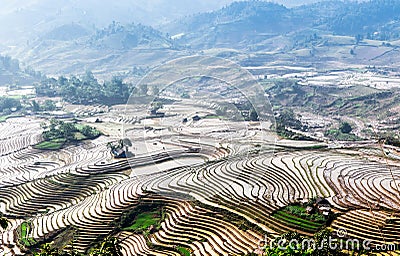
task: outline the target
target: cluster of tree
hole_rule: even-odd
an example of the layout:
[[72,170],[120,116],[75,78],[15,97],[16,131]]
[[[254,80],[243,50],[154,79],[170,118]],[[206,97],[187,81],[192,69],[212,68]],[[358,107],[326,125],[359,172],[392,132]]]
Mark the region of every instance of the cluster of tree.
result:
[[398,147],[400,147],[400,136],[398,132],[392,132],[388,131],[383,133],[377,134],[378,136],[379,141],[384,143],[390,145]]
[[30,84],[37,81],[41,79],[42,75],[41,72],[35,71],[31,67],[27,67],[23,70],[21,70],[19,60],[11,58],[10,56],[6,56],[0,55],[0,74],[7,74],[7,76],[1,76],[0,83],[10,85],[26,84]]
[[[219,10],[212,12],[202,13],[193,17],[187,17],[185,23],[189,25],[185,28],[194,30],[203,29],[210,24],[217,24],[222,21],[227,22],[234,22],[239,20],[248,25],[252,26],[252,30],[256,30],[262,32],[270,31],[271,27],[284,31],[288,31],[291,27],[292,23],[289,16],[290,10],[282,5],[269,2],[259,1],[237,1]],[[280,25],[285,22],[287,22],[284,27]]]
[[288,128],[294,129],[295,130],[304,131],[308,128],[306,126],[302,125],[301,121],[300,121],[295,113],[290,109],[285,109],[279,113],[275,118],[276,124],[276,131],[278,135],[284,137],[284,138],[295,139],[309,140],[310,138],[301,135],[289,130]]
[[[134,23],[123,25],[121,23],[113,21],[108,27],[98,30],[95,33],[90,39],[88,43],[92,46],[99,48],[124,49],[129,49],[134,48],[140,45],[148,46],[163,47],[169,48],[173,46],[173,42],[168,35],[165,35],[161,32],[151,27],[140,24],[134,24]],[[114,40],[108,40],[111,36]]]
[[51,244],[47,243],[42,245],[38,252],[33,253],[34,256],[120,256],[122,255],[121,248],[122,248],[118,239],[112,236],[108,236],[100,243],[95,246],[86,254],[80,253],[72,249],[70,250],[61,250],[54,248]]
[[398,14],[400,11],[400,2],[391,0],[373,0],[375,1],[355,2],[337,5],[336,14],[335,16],[325,21],[331,30],[335,33],[345,35],[354,35],[359,38],[358,42],[363,38],[385,40],[395,39],[399,38],[399,33],[398,29],[392,28],[393,20],[398,20]]
[[352,130],[352,129],[351,125],[347,122],[342,122],[339,127],[339,129],[342,133],[349,134]]
[[278,127],[282,129],[286,127],[289,127],[298,130],[304,130],[304,128],[301,122],[297,117],[293,110],[289,109],[284,109],[283,111],[279,113],[279,114],[276,118],[277,128],[278,130]]
[[[78,104],[91,104],[95,103],[106,104],[108,105],[126,103],[131,93],[134,89],[131,84],[124,83],[122,79],[114,76],[110,81],[108,81],[101,83],[97,80],[91,72],[87,72],[83,77],[79,78],[75,76],[68,78],[62,76],[57,79],[53,78],[47,78],[36,85],[36,92],[38,96],[47,96],[51,97],[60,96],[66,101]],[[146,89],[143,93],[147,93],[147,87]]]
[[40,104],[34,100],[31,102],[32,108],[32,109],[34,112],[45,111],[54,111],[56,108],[56,104],[51,100],[44,100],[46,101],[42,104]]
[[0,70],[7,70],[12,72],[16,72],[20,70],[19,62],[17,59],[13,59],[9,56],[0,56]]
[[6,97],[0,97],[0,111],[4,113],[5,114],[9,114],[13,108],[17,109],[17,110],[21,108],[21,105],[20,100],[12,98]]
[[157,113],[158,110],[162,109],[164,105],[161,101],[156,100],[152,102],[151,105],[151,112],[153,113]]
[[[233,119],[249,121],[259,121],[259,116],[253,105],[248,101],[240,103],[236,103],[234,104],[240,115],[235,117],[232,117]],[[219,116],[225,116],[225,118],[228,112],[228,108],[225,106],[221,106],[220,108],[216,110],[216,114]]]
[[355,141],[360,140],[360,138],[354,134],[350,133],[353,129],[351,125],[347,122],[341,122],[338,129],[330,129],[325,132],[325,136],[326,136],[332,139],[342,141]]
[[62,120],[51,119],[49,124],[42,124],[42,128],[45,129],[42,135],[45,140],[48,141],[60,139],[64,139],[66,142],[70,142],[78,140],[75,133],[81,133],[85,138],[90,139],[94,138],[100,135],[100,132],[94,128],[86,125],[81,125],[79,126],[73,123],[61,121]]
[[259,116],[257,112],[254,108],[252,108],[249,113],[249,115],[247,120],[250,121],[259,121]]

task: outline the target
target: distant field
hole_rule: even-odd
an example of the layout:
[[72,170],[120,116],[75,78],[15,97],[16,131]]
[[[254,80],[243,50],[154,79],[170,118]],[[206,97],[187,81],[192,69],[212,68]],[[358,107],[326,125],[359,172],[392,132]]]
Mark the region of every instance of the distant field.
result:
[[141,230],[145,230],[151,226],[153,225],[154,226],[161,220],[159,211],[151,211],[153,212],[148,212],[140,213],[135,219],[132,225],[123,229],[124,230],[130,231]]
[[62,148],[66,141],[65,139],[53,139],[55,140],[45,141],[44,141],[36,145],[35,144],[35,148],[39,149],[48,150],[56,150]]

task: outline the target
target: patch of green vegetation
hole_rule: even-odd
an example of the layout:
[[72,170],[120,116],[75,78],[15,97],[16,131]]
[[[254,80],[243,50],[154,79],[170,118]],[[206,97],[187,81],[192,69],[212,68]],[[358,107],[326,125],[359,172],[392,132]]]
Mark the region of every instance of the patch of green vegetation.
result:
[[54,140],[44,141],[34,146],[35,148],[45,150],[57,150],[61,148],[65,144],[66,140],[64,139],[52,139]]
[[0,122],[5,122],[10,116],[11,115],[7,115],[3,116],[0,116]]
[[276,211],[272,216],[283,221],[288,225],[304,231],[312,233],[316,232],[323,227],[326,223],[327,219],[321,214],[317,212],[312,214],[307,213],[306,208],[307,205],[289,205],[280,210]]
[[88,139],[92,139],[96,138],[101,135],[100,131],[92,127],[85,125],[77,124],[69,122],[65,122],[53,119],[51,119],[49,125],[45,124],[42,125],[45,130],[43,134],[44,141],[34,146],[38,149],[56,150],[61,148],[65,143],[72,142],[76,142]]
[[63,247],[61,248],[56,245],[56,242],[47,242],[42,244],[37,249],[30,251],[32,252],[28,255],[41,256],[98,256],[122,255],[121,248],[122,250],[121,241],[117,238],[112,236],[108,236],[99,240],[95,243],[93,245],[86,253],[82,253],[77,251],[71,246],[68,248]]
[[24,98],[25,95],[8,95],[10,96],[6,96],[10,98],[19,100]]
[[45,100],[43,104],[40,104],[34,100],[31,102],[32,108],[32,109],[34,112],[45,111],[52,111],[56,110],[56,105],[54,101],[50,100]]
[[78,104],[90,104],[99,103],[111,105],[121,103],[125,103],[131,93],[133,93],[139,96],[146,96],[148,92],[147,84],[136,89],[132,84],[127,84],[123,82],[122,78],[118,77],[114,77],[109,81],[101,83],[95,78],[92,72],[88,71],[85,75],[79,78],[75,76],[68,78],[62,76],[57,79],[49,78],[43,80],[35,86],[37,94],[41,96],[55,97],[60,96],[66,101]]
[[28,236],[31,230],[31,224],[27,222],[23,222],[21,225],[21,238],[20,240],[23,245],[27,247],[33,246],[36,242],[33,238],[29,237]]
[[205,119],[223,119],[223,116],[213,115],[208,115],[203,118]]
[[[144,202],[125,212],[121,216],[119,226],[120,229],[130,231],[137,233],[149,234],[149,233],[154,231],[160,229],[160,223],[165,219],[165,215],[164,204],[160,202],[154,202],[150,203]],[[154,229],[148,230],[153,224]]]
[[321,223],[316,222],[308,220],[305,219],[297,216],[295,216],[284,211],[278,211],[274,216],[280,215],[279,216],[282,218],[290,221],[290,222],[299,224],[302,226],[304,226],[312,229],[315,228],[319,228],[321,225]]
[[191,255],[191,251],[189,249],[182,247],[177,247],[178,250],[181,255],[185,256],[189,256]]
[[287,213],[283,211],[279,211],[272,215],[272,216],[276,218],[284,221],[287,225],[292,226],[301,230],[303,230],[309,232],[315,232],[323,226],[323,224],[310,221],[304,219]]
[[69,227],[62,230],[51,239],[52,240],[52,244],[51,244],[53,248],[60,248],[58,249],[64,248],[70,244],[73,244],[74,238],[77,232],[75,228],[71,227]]
[[75,132],[74,135],[75,140],[77,140],[78,141],[87,139],[87,137],[83,135],[83,134],[79,132]]
[[0,112],[6,113],[10,113],[12,108],[19,109],[21,108],[21,104],[19,99],[17,99],[10,97],[0,97]]
[[332,139],[342,141],[359,141],[362,139],[360,138],[354,134],[350,133],[343,133],[341,130],[337,129],[330,129],[325,132],[325,134],[326,136]]
[[9,119],[12,118],[22,117],[22,115],[16,113],[14,114],[0,116],[0,122],[4,122]]
[[157,211],[148,212],[144,212],[137,215],[132,225],[122,229],[128,231],[143,230],[147,230],[151,225],[156,226],[159,222],[161,218],[160,212],[156,210]]
[[293,132],[287,128],[291,128],[300,131],[305,131],[307,127],[302,125],[301,121],[299,120],[297,115],[290,109],[285,109],[279,113],[275,120],[276,120],[276,131],[278,135],[284,138],[285,138],[293,140],[304,140],[311,141],[315,140],[311,138],[306,136],[299,133]]
[[322,223],[326,222],[325,221],[325,217],[321,214],[320,213],[308,214],[305,207],[300,205],[289,205],[284,208],[285,213],[286,212],[302,218],[305,219],[314,221]]

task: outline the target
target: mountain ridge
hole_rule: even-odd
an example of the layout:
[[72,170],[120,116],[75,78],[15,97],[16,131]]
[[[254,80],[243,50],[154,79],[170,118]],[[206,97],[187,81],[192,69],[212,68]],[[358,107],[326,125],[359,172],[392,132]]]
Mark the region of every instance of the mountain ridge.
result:
[[[263,52],[270,52],[271,60],[287,61],[302,60],[317,63],[333,60],[372,65],[383,63],[390,58],[390,63],[395,63],[398,58],[395,55],[400,37],[400,20],[397,10],[400,14],[400,2],[390,5],[391,0],[376,0],[365,2],[348,2],[333,0],[288,8],[281,4],[259,1],[244,1],[236,2],[214,11],[188,15],[157,28],[136,23],[112,22],[101,29],[76,23],[63,24],[46,33],[42,34],[22,47],[15,47],[6,53],[40,70],[54,74],[81,72],[85,69],[95,69],[102,73],[108,70],[126,72],[134,67],[154,66],[172,58],[204,52],[235,59],[240,55]],[[357,21],[360,15],[375,17],[367,21],[364,17],[362,24]],[[371,53],[367,51],[372,47],[379,48]],[[347,31],[339,28],[348,27]],[[381,14],[387,12],[386,16]]]

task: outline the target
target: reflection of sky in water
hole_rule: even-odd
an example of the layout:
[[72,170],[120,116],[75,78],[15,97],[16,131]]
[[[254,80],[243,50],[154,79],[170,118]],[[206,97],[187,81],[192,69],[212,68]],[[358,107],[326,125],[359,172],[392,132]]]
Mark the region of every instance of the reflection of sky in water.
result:
[[191,157],[187,157],[183,158],[175,159],[161,163],[150,165],[145,166],[141,167],[133,168],[131,173],[130,176],[133,177],[141,175],[154,173],[178,167],[185,166],[192,166],[197,164],[204,163],[204,159],[200,157],[193,156]]

